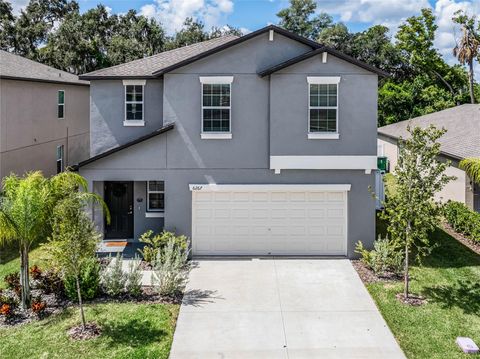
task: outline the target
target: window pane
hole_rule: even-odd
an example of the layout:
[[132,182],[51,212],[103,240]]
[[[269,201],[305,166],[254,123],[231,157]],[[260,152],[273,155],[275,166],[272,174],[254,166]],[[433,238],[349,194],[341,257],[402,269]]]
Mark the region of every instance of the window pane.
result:
[[336,123],[336,109],[310,109],[310,132],[337,132]]
[[149,191],[164,191],[164,181],[149,181]]
[[142,94],[142,87],[144,86],[138,85],[127,85],[126,88],[126,101],[130,102],[135,101],[142,102],[143,97]]
[[319,91],[319,87],[318,86],[320,85],[315,84],[311,84],[310,87],[310,94],[313,95],[318,95]]
[[328,91],[328,85],[322,84],[317,86],[319,86],[319,94],[323,95],[327,95]]
[[64,91],[58,91],[58,104],[64,104]]
[[323,95],[320,95],[319,98],[319,106],[327,106],[327,96]]
[[132,104],[128,104],[126,105],[127,111],[127,117],[126,115],[127,120],[142,120],[143,118],[143,114],[142,112],[143,108],[142,104],[134,103]]
[[164,193],[149,193],[148,198],[149,204],[148,208],[151,210],[163,210],[164,208]]
[[58,118],[64,118],[64,105],[58,105],[58,109],[57,114],[58,114]]
[[336,95],[329,95],[328,100],[328,106],[336,106],[337,104],[337,99]]
[[328,91],[329,95],[335,95],[336,97],[337,91],[337,85],[335,84],[331,84],[329,85],[328,86]]

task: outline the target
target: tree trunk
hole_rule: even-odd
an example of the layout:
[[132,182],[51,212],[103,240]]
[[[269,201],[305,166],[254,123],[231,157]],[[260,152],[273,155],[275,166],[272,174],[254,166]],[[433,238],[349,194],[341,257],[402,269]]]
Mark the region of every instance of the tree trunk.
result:
[[[434,74],[442,81],[449,90],[452,96],[452,100],[455,96],[455,93],[453,87],[445,80],[443,76],[440,75],[437,71],[433,70]],[[458,101],[457,100],[457,105],[461,104]]]
[[29,270],[28,249],[27,245],[22,245],[20,251],[21,266],[20,271],[21,298],[21,309],[24,310],[29,309],[30,305],[31,296],[30,298],[29,274]]
[[473,63],[473,59],[470,63],[469,61],[469,90],[471,99],[471,103],[473,104],[475,103],[474,88],[474,74]]
[[80,276],[76,275],[76,281],[77,293],[79,304],[80,312],[81,314],[82,326],[85,331],[86,328],[86,322],[83,307],[81,295],[80,284],[79,277]]
[[405,260],[404,281],[404,299],[407,299],[409,296],[409,233],[410,235],[411,226],[410,221],[407,226],[406,232],[405,245]]

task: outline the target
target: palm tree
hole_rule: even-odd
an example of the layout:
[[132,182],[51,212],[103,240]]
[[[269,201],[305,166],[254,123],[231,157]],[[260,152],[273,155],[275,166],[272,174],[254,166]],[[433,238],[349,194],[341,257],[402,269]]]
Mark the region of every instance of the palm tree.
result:
[[[24,177],[19,177],[13,174],[4,178],[3,183],[3,191],[0,196],[0,245],[8,243],[18,243],[20,256],[21,308],[25,311],[30,305],[29,264],[29,252],[33,244],[40,242],[51,234],[51,217],[56,204],[73,192],[79,192],[79,196],[86,200],[93,199],[99,203],[97,196],[87,192],[87,184],[84,178],[73,172],[64,172],[46,180],[40,171],[27,173]],[[101,204],[106,207],[102,200]],[[108,215],[108,208],[105,212]]]
[[453,55],[458,58],[459,62],[463,65],[467,64],[469,69],[469,90],[472,104],[475,103],[474,90],[474,72],[473,63],[475,59],[480,57],[480,37],[478,33],[476,33],[474,26],[475,22],[475,18],[470,18],[465,14],[458,11],[453,19],[454,21],[462,25],[462,35],[459,41],[453,50]]
[[480,158],[467,158],[463,160],[462,160],[459,165],[461,169],[465,170],[465,171],[472,181],[480,184]]

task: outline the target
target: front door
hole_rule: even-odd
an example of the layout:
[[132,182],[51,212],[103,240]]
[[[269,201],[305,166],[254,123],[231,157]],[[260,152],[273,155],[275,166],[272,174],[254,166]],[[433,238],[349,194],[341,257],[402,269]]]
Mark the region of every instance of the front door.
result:
[[105,182],[105,192],[104,196],[111,215],[111,220],[110,224],[105,223],[105,239],[128,239],[133,238],[133,182],[116,182]]

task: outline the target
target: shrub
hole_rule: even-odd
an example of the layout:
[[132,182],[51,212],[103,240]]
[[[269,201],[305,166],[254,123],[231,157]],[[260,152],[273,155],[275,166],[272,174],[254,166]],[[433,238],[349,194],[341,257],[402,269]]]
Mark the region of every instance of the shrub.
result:
[[159,251],[165,247],[169,241],[173,241],[174,245],[179,247],[185,251],[188,247],[188,238],[183,235],[178,236],[173,232],[165,231],[165,230],[158,234],[154,235],[154,231],[150,230],[143,234],[140,238],[140,242],[145,243],[143,250],[139,250],[144,260],[149,263],[153,264],[158,256]]
[[459,202],[449,201],[444,205],[443,210],[443,214],[446,220],[454,230],[465,235],[471,239],[475,241],[480,242],[480,213],[475,212],[471,210],[464,204]]
[[[97,296],[100,285],[100,266],[95,257],[86,261],[82,267],[80,273],[80,290],[82,298],[86,300],[91,300]],[[67,296],[69,299],[77,301],[78,299],[75,276],[71,275],[64,278],[65,291]]]
[[5,303],[0,306],[0,315],[2,315],[8,318],[12,317],[14,313],[14,307],[9,304],[8,304]]
[[37,280],[37,288],[41,290],[45,294],[53,294],[58,297],[64,296],[65,292],[64,282],[57,271],[53,269],[45,270]]
[[135,261],[130,261],[129,266],[129,270],[126,274],[126,283],[125,288],[128,294],[134,297],[139,297],[142,293],[142,272],[140,266],[140,261],[134,260]]
[[13,309],[17,307],[18,305],[18,301],[13,297],[5,293],[1,290],[0,291],[0,307],[6,304],[11,308]]
[[152,281],[156,291],[161,295],[166,296],[174,296],[183,290],[188,274],[188,250],[177,245],[174,239],[170,239],[167,243],[165,247],[160,249],[156,258],[154,268]]
[[35,314],[39,317],[43,317],[44,316],[47,305],[45,301],[42,300],[40,296],[38,296],[33,299],[31,304],[31,308],[34,314]]
[[4,277],[4,280],[7,286],[7,288],[13,290],[17,296],[20,296],[21,291],[20,278],[19,272],[16,272],[8,274]]
[[42,270],[36,265],[35,265],[30,268],[30,275],[33,280],[39,280],[42,275]]
[[114,297],[118,296],[124,292],[125,287],[127,280],[127,275],[123,272],[122,267],[123,260],[119,252],[113,262],[113,266],[105,268],[102,272],[102,276],[101,281],[103,289],[107,294]]
[[355,251],[361,255],[361,261],[377,275],[384,275],[390,272],[398,275],[402,273],[403,267],[403,253],[394,242],[386,238],[383,239],[379,237],[374,243],[374,248],[370,251],[366,250],[363,246],[362,242],[358,242]]
[[383,179],[385,187],[385,194],[387,198],[387,200],[392,197],[396,195],[398,190],[397,187],[398,187],[397,180],[394,174],[392,173],[388,173],[384,175]]

